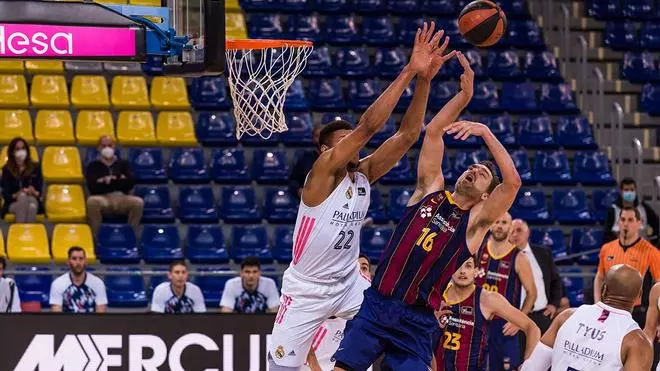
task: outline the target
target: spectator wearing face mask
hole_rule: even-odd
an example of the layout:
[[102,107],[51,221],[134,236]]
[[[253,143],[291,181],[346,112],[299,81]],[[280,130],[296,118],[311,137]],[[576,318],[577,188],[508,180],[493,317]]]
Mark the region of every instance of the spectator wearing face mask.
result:
[[35,223],[38,212],[43,208],[41,203],[42,181],[42,177],[41,170],[38,163],[33,160],[30,155],[28,143],[22,138],[18,137],[13,139],[8,146],[7,162],[2,169],[0,184],[4,201],[2,212],[2,217],[8,212],[15,214],[15,223]]
[[644,237],[652,243],[657,245],[658,241],[658,235],[659,221],[658,216],[652,208],[645,202],[638,197],[636,181],[633,178],[627,177],[620,182],[620,196],[609,210],[605,223],[605,241],[607,242],[618,239],[620,230],[618,222],[621,211],[624,207],[632,207],[637,209],[641,217],[641,223],[640,236]]
[[92,162],[88,166],[86,172],[86,180],[90,195],[87,201],[88,222],[95,234],[101,225],[103,216],[110,215],[128,216],[128,222],[137,233],[143,212],[144,203],[142,199],[129,194],[134,186],[135,182],[129,168],[129,162],[115,156],[115,146],[114,139],[109,136],[104,136],[99,139],[98,150],[100,154],[99,159]]

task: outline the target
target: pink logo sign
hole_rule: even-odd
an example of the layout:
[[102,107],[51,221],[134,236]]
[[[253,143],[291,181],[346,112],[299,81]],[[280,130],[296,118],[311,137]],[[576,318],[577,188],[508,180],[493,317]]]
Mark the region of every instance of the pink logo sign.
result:
[[21,24],[0,24],[0,57],[131,57],[136,54],[135,45],[136,31],[129,28],[73,26],[45,25]]

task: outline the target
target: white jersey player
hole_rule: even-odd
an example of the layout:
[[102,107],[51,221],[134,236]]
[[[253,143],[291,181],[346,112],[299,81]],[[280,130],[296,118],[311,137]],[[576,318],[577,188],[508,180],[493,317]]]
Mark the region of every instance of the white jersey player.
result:
[[[644,331],[648,338],[649,338],[653,344],[657,339],[659,330],[658,326],[660,314],[660,283],[656,283],[652,288],[649,295],[649,303],[645,325]],[[656,371],[660,371],[660,363],[656,366]]]
[[[284,274],[280,307],[276,317],[269,347],[270,371],[297,370],[303,365],[317,330],[324,321],[332,316],[347,319],[355,315],[359,309],[368,282],[361,278],[355,263],[359,253],[361,226],[368,210],[370,199],[370,185],[392,169],[418,139],[421,132],[431,81],[443,61],[451,56],[442,56],[448,40],[442,46],[438,45],[444,32],[434,33],[434,23],[418,31],[410,61],[400,74],[361,117],[355,129],[347,122],[339,120],[330,123],[321,130],[319,141],[321,153],[308,175],[303,188],[294,234],[292,262]],[[359,153],[373,136],[383,127],[403,93],[416,75],[417,82],[412,101],[402,120],[399,130],[371,155],[360,161]]]
[[546,370],[551,366],[552,370],[569,371],[649,371],[653,361],[653,351],[650,341],[632,318],[631,314],[635,300],[641,295],[642,278],[638,271],[627,265],[614,265],[608,273],[602,287],[601,301],[593,305],[584,305],[576,309],[568,309],[555,318],[551,326],[541,339],[530,358],[523,364],[522,371]]

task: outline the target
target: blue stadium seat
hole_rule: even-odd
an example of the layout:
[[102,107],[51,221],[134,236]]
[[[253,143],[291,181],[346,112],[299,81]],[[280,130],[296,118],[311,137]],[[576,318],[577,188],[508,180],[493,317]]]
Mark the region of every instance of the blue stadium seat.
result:
[[453,81],[432,81],[432,88],[430,92],[429,97],[428,108],[435,110],[439,110],[457,94],[458,90],[458,86],[457,82]]
[[[280,14],[276,13],[251,13],[247,22],[248,28],[248,35],[250,38],[261,39],[279,39],[286,38],[282,20]],[[263,11],[263,9],[258,9],[258,11]]]
[[164,72],[164,60],[163,56],[153,55],[147,55],[146,62],[142,64],[142,69],[146,74],[154,76],[157,75],[162,75]]
[[274,236],[273,255],[275,260],[279,263],[286,264],[290,263],[292,259],[293,249],[294,226],[275,226]]
[[443,178],[444,176],[445,181],[451,183],[455,182],[457,175],[455,174],[453,166],[447,154],[446,153],[443,157],[441,167],[442,165]]
[[332,62],[329,50],[327,46],[321,46],[319,47],[315,47],[307,60],[306,68],[303,70],[302,75],[306,77],[328,77],[332,76],[337,72]]
[[143,254],[145,262],[149,264],[167,264],[175,260],[182,260],[184,256],[181,246],[178,228],[176,225],[145,225],[142,232],[139,246]]
[[640,40],[636,30],[634,24],[628,21],[623,22],[617,21],[611,21],[606,23],[606,24],[603,36],[605,46],[609,47],[616,50],[636,49],[640,47]]
[[515,165],[521,179],[525,183],[532,183],[535,179],[532,174],[530,162],[526,150],[517,150],[510,153],[513,161]]
[[223,264],[229,262],[229,256],[226,247],[224,236],[221,225],[191,225],[188,229],[184,244],[185,253],[188,260],[194,264]]
[[408,202],[413,193],[413,189],[396,188],[390,189],[388,211],[389,216],[392,221],[397,222],[401,219],[405,211]]
[[197,120],[196,129],[196,136],[201,143],[206,146],[227,146],[236,145],[237,141],[234,128],[234,120],[232,114],[228,112],[200,112]]
[[541,224],[551,223],[552,221],[550,214],[547,207],[544,193],[542,189],[523,188],[519,192],[511,208],[510,212],[513,218],[520,218],[530,223]]
[[405,154],[394,166],[390,171],[383,176],[380,180],[381,184],[392,185],[411,185],[415,183],[416,175],[411,165],[410,159]]
[[545,83],[541,85],[540,100],[540,107],[542,111],[557,114],[564,114],[579,113],[579,109],[576,104],[570,84],[565,83],[553,84]]
[[368,143],[368,147],[378,147],[394,134],[397,130],[396,125],[394,118],[390,117],[386,122],[382,129],[373,136]]
[[533,246],[541,246],[545,247],[552,252],[553,259],[556,259],[566,257],[568,253],[565,244],[564,236],[562,230],[558,228],[531,228],[529,239],[529,243]]
[[239,0],[240,7],[244,10],[255,11],[275,10],[279,8],[280,2],[279,0]]
[[[478,51],[473,49],[462,52],[467,58],[474,73],[475,80],[481,80],[487,77],[486,68]],[[464,71],[457,58],[452,58],[443,66],[437,76],[448,78],[450,77],[458,79],[462,75]]]
[[291,112],[286,114],[286,122],[288,127],[287,131],[279,135],[280,140],[288,147],[303,146],[312,146],[313,144],[312,138],[313,128],[312,116],[307,112]]
[[247,186],[234,187],[226,186],[221,189],[219,211],[220,217],[227,223],[257,223],[261,221],[261,214],[257,207],[255,190],[251,187]]
[[336,112],[334,113],[327,113],[322,116],[321,123],[323,125],[335,120],[343,120],[349,123],[353,124],[357,124],[356,118],[353,114],[344,112]]
[[305,11],[310,11],[311,7],[311,0],[280,0],[279,9],[286,12]]
[[170,195],[167,186],[139,186],[135,188],[135,195],[143,199],[144,203],[142,222],[147,223],[175,223],[175,216],[172,208]]
[[357,23],[352,15],[337,15],[336,16],[328,17],[325,24],[326,36],[327,42],[340,44],[353,43],[359,43],[360,39],[359,32],[357,28]]
[[501,110],[499,99],[499,94],[496,86],[491,81],[486,81],[484,82],[480,82],[475,84],[473,97],[468,106],[468,110],[472,112],[496,112]]
[[541,32],[535,20],[510,20],[508,23],[508,32],[505,42],[510,46],[523,49],[540,49],[546,47],[542,37]]
[[578,267],[558,267],[559,274],[562,276],[562,281],[564,288],[564,294],[569,300],[570,307],[575,308],[584,304],[585,300],[584,295],[585,281],[583,277],[579,276],[574,276],[566,277],[565,274],[583,274],[582,270]]
[[535,158],[535,167],[534,172],[535,180],[542,183],[557,184],[569,184],[573,183],[571,171],[566,153],[560,149],[555,151],[537,151]]
[[199,147],[195,148],[177,148],[172,150],[169,163],[169,174],[171,179],[176,183],[186,183],[199,184],[208,183],[210,180],[210,175],[205,162],[203,150]]
[[502,51],[490,51],[488,54],[487,72],[490,78],[497,80],[503,80],[520,79],[522,76],[522,72],[520,66],[520,61],[517,53],[513,50],[506,50]]
[[309,108],[309,103],[307,100],[302,82],[300,79],[296,79],[289,88],[286,93],[286,98],[284,108],[288,111],[307,111]]
[[318,11],[326,12],[327,13],[346,12],[350,11],[349,0],[313,0],[314,4],[314,8]]
[[387,0],[387,11],[398,14],[417,14],[419,11],[419,2],[416,0]]
[[277,150],[255,150],[251,169],[252,171],[252,178],[261,184],[274,184],[285,183],[288,181],[289,169],[286,152]]
[[418,28],[423,26],[424,18],[418,16],[416,17],[400,17],[398,27],[397,38],[399,44],[408,45],[412,45],[415,39],[416,33]]
[[372,264],[378,264],[381,256],[387,244],[391,237],[393,232],[390,227],[374,227],[372,228],[363,228],[361,232],[360,241],[360,252],[368,256]]
[[529,12],[527,8],[525,0],[498,0],[497,3],[505,13],[508,19],[521,18],[525,19],[529,18]]
[[213,223],[218,222],[219,218],[213,193],[212,188],[208,186],[188,186],[188,187],[179,187],[177,216],[183,223]]
[[138,263],[141,259],[141,255],[137,247],[137,241],[135,233],[129,225],[125,224],[102,224],[96,236],[95,243],[95,248],[96,254],[101,263],[108,264],[127,264]]
[[459,10],[456,1],[450,0],[421,0],[421,11],[426,14],[440,15],[453,16],[457,14]]
[[636,83],[656,82],[660,80],[660,70],[658,69],[657,62],[653,55],[649,52],[644,52],[640,53],[634,52],[626,52],[621,62],[621,74],[623,78]]
[[368,54],[366,49],[362,47],[346,47],[338,50],[336,54],[336,66],[342,76],[347,77],[364,77],[372,75],[372,70]]
[[375,55],[374,68],[377,75],[384,77],[388,77],[392,78],[397,76],[408,62],[407,54],[402,48],[391,48],[379,48]]
[[503,115],[499,116],[494,116],[483,118],[485,124],[489,127],[492,132],[505,147],[510,148],[517,148],[519,145],[517,137],[514,130],[511,117],[508,115]]
[[563,190],[553,190],[553,217],[560,223],[587,224],[593,220],[587,205],[586,195],[584,191],[580,189],[573,189]]
[[519,140],[521,145],[530,148],[552,148],[556,147],[552,125],[549,116],[538,116],[536,117],[522,117],[519,122]]
[[557,135],[556,137],[558,145],[568,149],[596,149],[598,146],[592,134],[592,129],[590,124],[585,117],[581,116],[574,117],[564,116],[559,118],[557,125]]
[[135,308],[146,307],[148,303],[147,295],[144,280],[139,268],[114,267],[107,270],[116,274],[109,274],[104,276],[104,280],[106,288],[108,303],[108,307],[125,308]]
[[52,276],[47,274],[42,274],[39,272],[48,272],[48,267],[16,267],[17,271],[24,271],[36,272],[33,274],[18,274],[14,276],[16,286],[19,291],[19,297],[22,302],[37,302],[41,303],[42,308],[46,308],[50,306],[49,301],[50,289],[52,281]]
[[504,82],[502,88],[501,106],[503,110],[518,113],[528,113],[537,112],[539,108],[538,106],[535,85],[529,82],[518,83],[508,82]]
[[649,114],[649,115],[656,116],[660,115],[660,85],[656,84],[647,83],[642,87],[640,99],[640,110]]
[[368,218],[372,218],[375,224],[386,224],[389,222],[389,218],[385,209],[384,202],[383,204],[381,193],[379,189],[373,186],[370,193],[370,202],[369,209],[367,215]]
[[619,197],[619,191],[616,187],[611,189],[597,189],[593,191],[592,196],[592,205],[591,212],[595,221],[604,222],[609,210]]
[[642,24],[640,31],[641,45],[642,48],[656,51],[660,49],[660,27],[657,23],[657,21],[650,21]]
[[224,78],[220,76],[204,76],[193,79],[190,91],[190,99],[194,108],[199,109],[216,110],[214,109],[223,110],[231,108],[231,101],[228,95],[227,87]]
[[250,179],[246,163],[244,150],[231,147],[230,149],[217,149],[213,151],[211,163],[211,177],[214,182],[224,184],[228,183],[241,184],[249,183]]
[[524,65],[524,75],[528,78],[534,81],[558,81],[562,79],[558,66],[556,56],[551,51],[533,52],[530,51],[526,53]]
[[272,263],[273,257],[265,226],[261,225],[252,225],[250,226],[236,226],[232,227],[231,237],[230,256],[236,263],[240,263],[245,257],[252,256],[257,256],[262,263]]
[[604,242],[604,232],[602,228],[586,228],[582,229],[574,229],[571,236],[571,252],[575,254],[589,251],[593,251],[595,252],[582,254],[578,259],[578,263],[586,265],[597,265],[599,258],[599,251]]
[[270,223],[294,223],[296,219],[298,207],[298,200],[292,196],[286,187],[282,187],[276,188],[272,187],[265,189],[264,202],[264,216],[268,221]]
[[350,11],[357,13],[365,13],[365,15],[369,15],[381,13],[386,10],[385,9],[386,0],[354,0],[349,3]]
[[395,38],[394,27],[389,16],[380,16],[376,17],[364,17],[362,21],[361,28],[363,33],[362,40],[369,45],[391,45],[396,43]]
[[364,80],[353,80],[349,81],[348,92],[348,98],[349,106],[354,110],[365,110],[377,99],[380,94],[380,87],[377,81],[370,79],[366,79]]
[[586,12],[588,16],[601,20],[622,17],[622,12],[621,3],[617,1],[605,0],[590,0],[586,2]]
[[206,306],[209,308],[218,308],[220,305],[220,300],[226,283],[229,279],[233,278],[232,275],[209,275],[212,273],[229,273],[227,269],[207,268],[201,268],[197,271],[202,274],[208,274],[206,275],[200,275],[195,277],[195,282],[200,288],[204,297]]
[[454,171],[456,179],[464,172],[468,169],[469,166],[478,163],[482,161],[488,160],[488,154],[483,150],[477,150],[475,151],[457,151],[455,156]]
[[605,153],[596,151],[579,151],[575,153],[574,160],[574,180],[583,184],[600,185],[607,185],[614,184],[615,181],[610,171],[609,165],[609,161]]
[[168,270],[167,268],[154,268],[154,271],[158,271],[160,273],[155,275],[154,276],[153,274],[149,280],[149,283],[147,288],[148,296],[152,297],[154,289],[160,284],[164,282],[167,282],[168,280],[167,274]]
[[290,15],[287,24],[287,29],[290,35],[294,36],[298,40],[302,40],[311,41],[315,43],[320,43],[324,41],[324,34],[321,30],[320,21],[316,14],[299,14],[295,15]]
[[342,95],[341,82],[338,78],[334,79],[316,79],[310,80],[309,93],[309,98],[312,108],[316,110],[343,110],[346,106]]
[[164,165],[163,154],[161,148],[130,148],[128,157],[130,168],[133,176],[137,182],[148,183],[158,183],[167,182],[168,178]]

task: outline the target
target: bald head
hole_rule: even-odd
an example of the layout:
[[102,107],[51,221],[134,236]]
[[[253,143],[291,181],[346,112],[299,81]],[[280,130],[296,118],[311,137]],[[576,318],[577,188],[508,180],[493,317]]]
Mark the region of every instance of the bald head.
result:
[[511,227],[509,235],[509,242],[521,249],[525,247],[528,243],[530,233],[528,224],[522,219],[516,219],[511,222]]
[[507,239],[511,226],[512,218],[510,214],[507,212],[496,220],[490,229],[493,239],[498,242],[504,241]]
[[628,265],[622,264],[615,265],[606,273],[602,291],[603,302],[612,301],[629,302],[632,310],[632,305],[641,294],[643,279],[640,273],[634,268]]

